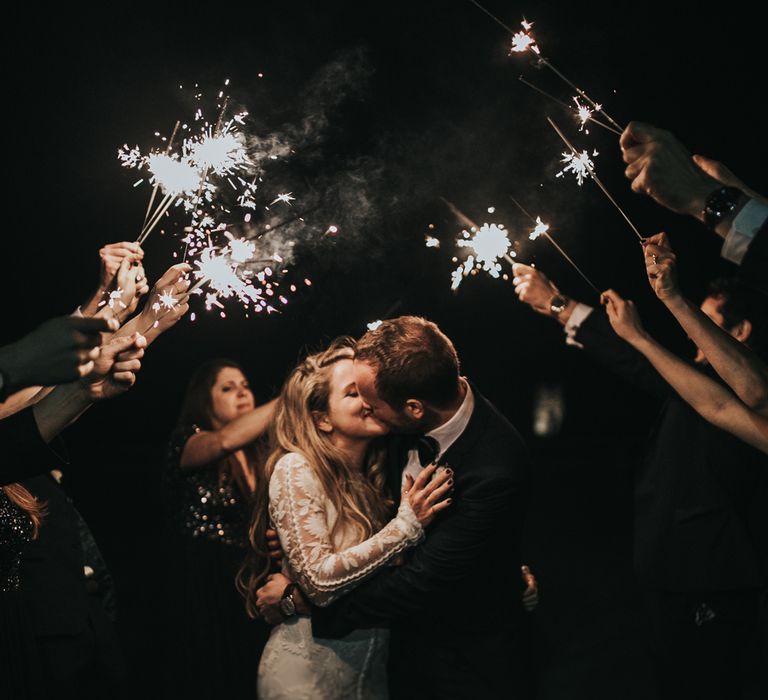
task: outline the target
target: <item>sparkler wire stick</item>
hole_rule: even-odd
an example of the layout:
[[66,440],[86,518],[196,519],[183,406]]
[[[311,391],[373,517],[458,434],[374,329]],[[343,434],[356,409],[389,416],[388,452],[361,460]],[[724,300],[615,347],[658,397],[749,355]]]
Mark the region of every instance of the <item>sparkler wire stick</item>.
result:
[[[148,221],[149,217],[159,186],[159,182],[156,182],[153,188],[142,226],[142,233]],[[166,148],[166,154],[170,153],[174,140],[180,125],[180,121],[177,120],[173,129]],[[141,233],[138,237],[141,238]]]
[[[616,128],[621,131],[625,130],[618,123],[583,91],[574,84],[540,53],[536,52],[538,62],[551,70],[562,80],[580,95],[584,99],[597,111],[604,115],[607,120]],[[482,11],[514,37],[516,33],[498,18],[484,7],[476,0],[468,0],[474,5]]]
[[169,208],[171,207],[175,200],[176,196],[172,194],[166,194],[166,195],[147,225],[142,231],[137,242],[141,244],[145,241],[154,228],[155,228]]
[[[641,242],[644,241],[644,238],[637,228],[597,176],[593,168],[586,165],[591,177],[622,216]],[[547,120],[561,139],[577,158],[580,154],[550,117],[547,117]]]
[[[543,231],[543,234],[547,239],[570,264],[595,292],[599,295],[600,291],[555,240],[550,235],[547,231]],[[532,223],[536,224],[536,222],[533,218],[519,202],[515,198],[510,196],[510,197],[517,207],[530,219]]]
[[[213,131],[213,137],[219,136],[225,111],[228,105],[229,97],[227,94],[224,99],[221,109],[219,113],[215,127]],[[199,203],[201,198],[203,189],[209,173],[209,167],[206,167],[201,176],[198,190],[195,196],[194,202]],[[187,238],[185,245],[182,262],[186,262],[189,242]],[[210,234],[209,236],[209,245],[210,243]]]
[[[537,86],[526,80],[521,74],[519,77],[520,82],[566,109],[570,111],[578,112],[578,109],[566,103],[554,96],[546,92]],[[597,119],[593,116],[589,116],[587,120],[619,136],[621,136],[622,132],[615,128]]]

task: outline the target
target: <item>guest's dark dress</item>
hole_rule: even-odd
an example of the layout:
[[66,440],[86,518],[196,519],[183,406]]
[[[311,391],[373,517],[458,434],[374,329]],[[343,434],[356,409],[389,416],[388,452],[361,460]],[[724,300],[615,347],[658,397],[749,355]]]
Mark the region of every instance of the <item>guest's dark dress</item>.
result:
[[229,700],[255,697],[257,668],[269,632],[264,623],[247,618],[243,599],[235,588],[235,577],[245,556],[252,498],[239,487],[226,463],[213,465],[209,468],[186,470],[180,468],[180,457],[187,440],[199,429],[194,425],[179,430],[172,436],[168,448],[164,477],[167,499],[167,568],[163,575],[166,582],[166,622],[169,633],[167,642],[166,689],[176,697],[195,698],[225,697]]
[[33,525],[28,515],[9,500],[4,491],[0,488],[0,658],[2,665],[0,676],[0,698],[42,698],[42,690],[39,685],[39,666],[34,638],[29,626],[24,623],[24,613],[20,590],[20,564],[24,549],[32,537]]

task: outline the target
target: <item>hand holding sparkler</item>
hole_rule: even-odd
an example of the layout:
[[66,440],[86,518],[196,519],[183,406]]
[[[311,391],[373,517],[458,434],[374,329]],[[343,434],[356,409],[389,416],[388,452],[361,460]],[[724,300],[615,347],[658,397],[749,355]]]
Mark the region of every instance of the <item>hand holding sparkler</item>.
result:
[[698,165],[689,151],[669,132],[644,123],[631,122],[620,138],[623,159],[627,164],[624,175],[633,182],[631,187],[634,192],[648,195],[663,206],[677,213],[687,214],[703,221],[706,198],[722,185]]
[[[546,275],[536,268],[516,262],[513,266],[515,292],[521,301],[527,304],[539,313],[556,318],[564,325],[570,317],[576,302],[564,296],[557,287]],[[556,308],[560,308],[559,312],[555,311]]]
[[116,277],[124,261],[128,260],[133,264],[139,264],[144,257],[144,253],[140,245],[134,242],[119,242],[106,245],[99,250],[100,264],[99,280],[97,288],[93,294],[81,307],[81,311],[84,316],[92,316],[96,315],[106,296],[115,290],[115,286],[120,287],[119,281],[116,285]]
[[657,297],[665,303],[679,299],[682,295],[677,281],[676,264],[676,257],[667,239],[666,234],[662,232],[647,239],[643,246],[646,269],[649,281]]
[[141,312],[127,323],[123,327],[117,335],[122,336],[137,332],[145,337],[147,345],[151,344],[157,337],[171,327],[188,311],[189,283],[184,277],[191,269],[191,265],[180,263],[169,268],[153,287]]
[[94,316],[108,318],[115,318],[121,324],[134,313],[140,300],[149,290],[143,266],[126,256],[122,262],[116,276],[114,289],[106,294],[98,305],[99,310]]
[[114,398],[128,390],[136,382],[136,373],[141,369],[141,362],[147,342],[145,338],[138,332],[127,336],[119,337],[114,337],[100,348],[99,356],[95,362],[93,371],[82,380],[91,401],[99,401]]
[[613,290],[609,289],[601,294],[601,304],[605,306],[609,321],[616,334],[635,347],[649,338],[642,324],[640,317],[634,304],[631,300],[626,300]]

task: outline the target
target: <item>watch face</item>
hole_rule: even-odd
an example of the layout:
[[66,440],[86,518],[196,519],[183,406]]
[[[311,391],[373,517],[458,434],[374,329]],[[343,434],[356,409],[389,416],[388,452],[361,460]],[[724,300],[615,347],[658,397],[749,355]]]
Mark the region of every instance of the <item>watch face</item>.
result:
[[295,605],[293,600],[290,596],[286,598],[283,598],[280,602],[280,607],[281,611],[285,616],[289,617],[295,614]]

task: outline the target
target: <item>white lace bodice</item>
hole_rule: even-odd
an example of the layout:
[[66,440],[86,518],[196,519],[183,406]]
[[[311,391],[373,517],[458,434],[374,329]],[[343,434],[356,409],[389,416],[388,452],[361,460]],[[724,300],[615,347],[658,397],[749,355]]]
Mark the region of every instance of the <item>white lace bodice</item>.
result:
[[327,605],[393,559],[397,554],[421,540],[424,532],[407,500],[403,499],[396,516],[379,531],[362,543],[352,533],[341,530],[333,542],[330,533],[337,516],[335,509],[306,458],[297,453],[290,453],[283,456],[276,464],[269,484],[270,516],[277,530],[286,559],[286,574],[297,582],[314,604],[321,606]]

